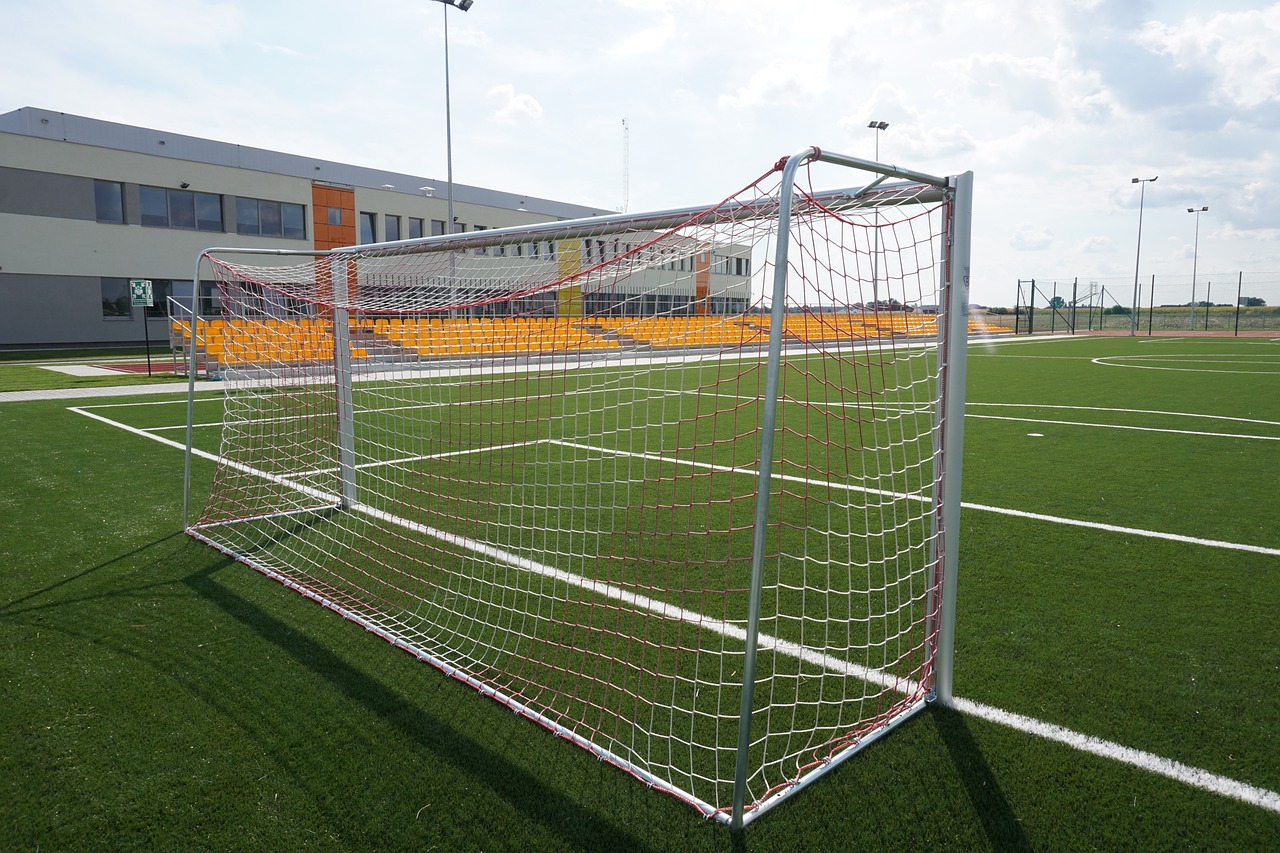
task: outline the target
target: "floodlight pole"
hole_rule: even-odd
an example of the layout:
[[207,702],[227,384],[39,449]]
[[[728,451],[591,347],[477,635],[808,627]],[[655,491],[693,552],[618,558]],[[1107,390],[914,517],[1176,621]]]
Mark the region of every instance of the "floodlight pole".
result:
[[1193,252],[1193,267],[1192,290],[1189,329],[1194,331],[1194,316],[1198,259],[1198,232],[1199,216],[1201,212],[1205,212],[1209,209],[1206,205],[1199,208],[1188,208],[1186,212],[1195,214],[1195,236]]
[[1137,183],[1141,185],[1140,202],[1140,208],[1135,266],[1134,290],[1130,315],[1131,321],[1130,336],[1134,336],[1136,332],[1136,322],[1139,294],[1139,274],[1143,213],[1145,198],[1145,183],[1158,180],[1158,175],[1150,178],[1141,179],[1136,177],[1131,179],[1131,183]]
[[[879,214],[877,209],[875,216],[876,226],[873,230],[875,242],[873,256],[873,302],[874,310],[878,310],[878,267],[879,245]],[[889,127],[889,123],[885,121],[870,121],[867,128],[875,130],[875,149],[874,158],[877,163],[879,162],[879,136],[881,131],[885,130]]]
[[[450,70],[448,32],[448,15],[447,8],[443,8],[444,24],[445,91],[446,99],[446,146],[447,168],[447,210],[448,222],[445,233],[452,234],[454,226],[454,199],[452,157]],[[435,0],[445,7],[452,6],[465,13],[473,4],[474,0]]]

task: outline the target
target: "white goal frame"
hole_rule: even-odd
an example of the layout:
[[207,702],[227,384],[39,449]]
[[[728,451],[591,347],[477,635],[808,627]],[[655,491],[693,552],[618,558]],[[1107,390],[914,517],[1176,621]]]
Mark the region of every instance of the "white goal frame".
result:
[[[302,497],[296,508],[199,518],[191,490],[197,372],[208,353],[201,350],[203,319],[196,299],[187,333],[189,390],[184,489],[184,526],[188,533],[356,622],[446,673],[737,831],[875,741],[932,702],[952,702],[969,286],[972,172],[942,177],[807,147],[778,162],[776,193],[712,206],[523,226],[326,251],[208,249],[196,259],[194,282],[206,263],[248,278],[258,269],[228,264],[227,257],[258,255],[278,263],[314,258],[328,279],[307,283],[331,320],[324,339],[333,356],[303,369],[281,366],[227,369],[228,396],[258,388],[311,385],[310,395],[330,397],[332,434],[316,452],[327,454],[334,471],[333,487],[321,486],[277,460],[260,464],[244,457],[220,456],[218,469]],[[694,610],[654,589],[630,588],[532,558],[525,552],[458,529],[446,529],[399,514],[362,493],[362,429],[357,399],[363,382],[377,383],[382,373],[353,364],[357,319],[389,309],[362,303],[370,289],[360,270],[363,260],[446,252],[451,259],[522,241],[569,241],[613,232],[644,233],[763,218],[774,222],[768,242],[770,277],[753,296],[768,315],[759,315],[762,338],[755,348],[735,347],[735,358],[763,362],[753,519],[745,619],[725,618]],[[542,577],[550,586],[578,589],[615,607],[682,623],[734,645],[736,732],[732,777],[710,783],[692,769],[673,775],[564,715],[561,708],[542,707],[448,652],[400,630],[400,616],[367,609],[272,556],[244,546],[237,529],[305,515],[318,500],[333,514],[358,514],[378,524],[396,526],[406,538]],[[909,497],[926,508],[917,521],[927,534],[911,547],[921,568],[924,616],[911,632],[923,658],[912,679],[762,629],[763,598],[775,560],[773,495],[799,478],[786,476],[778,458],[780,390],[789,359],[827,347],[842,360],[927,358],[933,372],[920,382],[932,395],[910,405],[929,407],[933,430],[913,440],[932,446],[923,493]],[[795,288],[814,260],[794,257],[796,233],[814,216],[886,210],[912,205],[934,205],[942,222],[940,233],[920,240],[939,255],[926,274],[934,277],[937,319],[931,338],[890,329],[886,319],[859,341],[798,341],[790,325],[797,315]],[[760,712],[758,669],[765,654],[793,659],[797,668],[829,672],[919,697],[844,737],[802,749],[806,755],[824,750],[822,759],[803,763],[797,752],[794,772],[760,768],[763,736],[752,728]],[[804,190],[801,172],[819,164],[872,175],[865,185],[822,192]],[[857,293],[861,283],[837,261],[803,285],[824,292]],[[276,283],[265,273],[257,287],[298,298],[292,282]],[[498,362],[467,368],[440,361],[441,376],[454,369],[480,378]],[[876,268],[885,275],[878,213],[876,223],[859,225],[876,236]],[[582,287],[577,270],[554,287]],[[532,372],[559,363],[549,356],[524,368]],[[853,304],[847,295],[836,309],[851,317]],[[645,354],[629,364],[675,358]],[[572,448],[573,438],[551,438],[550,443]],[[880,318],[881,304],[857,307]],[[674,463],[720,469],[691,458]],[[581,445],[574,451],[601,453],[600,447]],[[639,456],[665,462],[666,458],[645,450]],[[688,749],[702,748],[695,732]],[[691,729],[707,722],[694,714]],[[714,721],[729,726],[728,713]],[[792,220],[803,209],[805,224]],[[450,294],[464,308],[466,297]]]

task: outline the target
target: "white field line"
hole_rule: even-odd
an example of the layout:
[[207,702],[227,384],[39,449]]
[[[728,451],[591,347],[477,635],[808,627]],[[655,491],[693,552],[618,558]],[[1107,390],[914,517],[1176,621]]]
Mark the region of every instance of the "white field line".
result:
[[1254,786],[1153,754],[1073,731],[1057,725],[960,698],[955,698],[951,705],[958,711],[1035,736],[1054,741],[1081,751],[1129,765],[1192,787],[1241,801],[1280,814],[1280,793]]
[[1128,414],[1144,414],[1257,424],[1280,427],[1280,422],[1261,419],[1243,418],[1219,415],[1155,410],[1046,404],[1026,403],[977,402],[968,401],[965,408],[977,407],[1022,408],[1095,412],[1114,412]]
[[[1280,366],[1274,361],[1267,360],[1255,361],[1221,361],[1216,359],[1244,357],[1224,354],[1159,354],[1161,355],[1123,356],[1108,356],[1089,359],[1093,363],[1104,367],[1219,374],[1267,376],[1280,376]],[[1216,369],[1215,364],[1243,364],[1264,365],[1274,368],[1269,370],[1234,370]],[[1160,366],[1153,364],[1137,364],[1130,361],[1143,359],[1159,361],[1166,364],[1185,364],[1197,366]],[[1186,361],[1177,361],[1185,356]]]
[[[1118,762],[1203,790],[1280,814],[1280,794],[1163,757],[1061,727],[1057,725],[957,697],[951,705],[960,712]],[[554,581],[558,581],[664,618],[682,621],[735,642],[746,642],[746,629],[735,623],[705,617],[700,613],[586,577],[551,567],[476,540],[426,526],[360,504],[351,508],[381,520],[503,562]],[[759,649],[791,657],[837,675],[856,678],[876,686],[910,695],[921,689],[918,682],[854,663],[766,634],[759,634]]]
[[[951,703],[960,712],[1126,764],[1204,791],[1231,798],[1280,814],[1280,794],[1149,753],[1073,731],[1056,725],[957,697]],[[354,509],[404,527],[485,554],[513,565],[646,610],[664,618],[678,619],[736,641],[745,641],[745,629],[728,621],[703,618],[702,614],[598,581],[550,567],[472,539],[441,531],[358,504]],[[919,689],[918,683],[820,653],[768,635],[759,636],[759,647],[811,663],[835,673],[855,677],[875,685],[907,693]],[[184,451],[185,445],[72,406],[69,410]],[[250,473],[297,488],[306,495],[332,499],[337,497],[246,466],[239,466]],[[219,461],[216,455],[193,449],[200,457]]]
[[1221,438],[1280,441],[1280,436],[1271,436],[1223,433],[1137,426],[1129,425],[1083,422],[1007,416],[987,415],[966,412],[966,417],[981,419],[1079,427],[1110,429],[1171,434],[1189,436],[1199,436]]

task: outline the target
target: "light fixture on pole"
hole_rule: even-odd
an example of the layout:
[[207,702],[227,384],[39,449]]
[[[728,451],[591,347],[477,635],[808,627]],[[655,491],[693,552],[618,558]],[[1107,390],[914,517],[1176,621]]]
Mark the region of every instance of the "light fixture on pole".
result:
[[[445,69],[446,119],[447,195],[447,222],[445,230],[446,235],[453,233],[455,220],[452,160],[450,80],[448,33],[448,13],[446,8],[442,10],[444,14],[444,47]],[[446,7],[452,6],[464,12],[470,9],[475,0],[435,0]]]
[[1140,209],[1138,230],[1133,299],[1130,315],[1131,319],[1130,336],[1134,336],[1136,332],[1137,312],[1139,297],[1139,276],[1142,230],[1143,213],[1145,198],[1145,183],[1157,181],[1158,175],[1150,178],[1132,178],[1130,183],[1137,183],[1141,185],[1140,202]]
[[[879,216],[878,211],[875,215],[876,225],[874,232],[875,245],[873,252],[873,309],[878,311],[878,267],[879,245]],[[879,163],[879,136],[881,131],[885,130],[889,127],[889,123],[885,121],[871,121],[867,126],[875,131],[875,149],[874,160]]]
[[1196,280],[1198,261],[1198,234],[1199,214],[1203,212],[1207,212],[1209,208],[1205,205],[1200,208],[1188,208],[1186,212],[1195,214],[1195,236],[1193,252],[1193,267],[1192,290],[1190,318],[1189,325],[1190,330],[1194,330],[1195,319],[1194,314],[1196,294]]

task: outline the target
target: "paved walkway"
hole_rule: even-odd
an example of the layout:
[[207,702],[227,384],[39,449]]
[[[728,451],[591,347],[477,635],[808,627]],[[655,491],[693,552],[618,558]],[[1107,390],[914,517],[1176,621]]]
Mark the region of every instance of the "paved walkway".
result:
[[[109,386],[90,388],[72,388],[6,392],[0,392],[0,404],[19,402],[50,400],[69,400],[108,397],[116,397],[171,394],[186,394],[189,384],[185,381],[155,385]],[[195,383],[196,391],[217,390],[225,387],[222,382],[214,381],[200,380]]]

